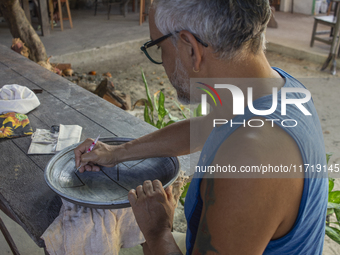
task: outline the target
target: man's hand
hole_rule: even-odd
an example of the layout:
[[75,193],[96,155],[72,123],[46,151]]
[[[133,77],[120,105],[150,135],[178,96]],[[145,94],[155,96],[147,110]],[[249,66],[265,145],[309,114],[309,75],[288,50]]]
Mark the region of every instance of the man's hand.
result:
[[159,179],[154,181],[145,181],[143,185],[138,186],[135,190],[130,190],[128,197],[131,205],[138,224],[149,246],[149,247],[160,239],[164,238],[164,235],[171,232],[173,221],[175,207],[173,201],[172,188],[168,187],[165,191]]
[[114,146],[103,143],[99,141],[97,143],[92,151],[92,152],[87,153],[88,148],[90,147],[94,140],[89,138],[84,141],[84,142],[74,149],[76,166],[77,168],[81,165],[83,166],[79,170],[79,172],[90,171],[99,171],[100,169],[99,165],[109,167],[116,165],[118,163],[118,157],[119,159],[118,152],[121,146]]

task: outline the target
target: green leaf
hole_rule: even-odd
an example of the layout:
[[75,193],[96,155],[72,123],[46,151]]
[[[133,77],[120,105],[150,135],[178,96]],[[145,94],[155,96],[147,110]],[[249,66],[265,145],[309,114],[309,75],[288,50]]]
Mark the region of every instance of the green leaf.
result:
[[328,202],[336,203],[339,204],[340,202],[340,191],[331,191],[333,192],[329,192],[328,197]]
[[200,103],[198,106],[194,111],[194,117],[198,117],[202,116],[202,112],[201,105]]
[[326,153],[326,157],[327,163],[328,165],[329,160],[333,154],[331,151],[330,153]]
[[165,97],[163,93],[160,91],[159,95],[158,106],[158,117],[159,121],[163,121],[164,118],[167,113],[167,110],[166,110],[164,105],[165,101]]
[[334,213],[334,209],[327,209],[327,216],[333,214]]
[[326,235],[330,237],[331,239],[339,244],[340,244],[340,230],[336,228],[332,227],[330,227],[326,225]]
[[335,210],[334,208],[334,212],[336,216],[338,222],[340,223],[340,208],[336,208]]
[[154,94],[154,106],[157,112],[158,112],[158,100],[157,96],[161,91],[160,90],[155,93]]
[[333,224],[340,225],[340,223],[338,222],[328,222],[326,221],[327,224]]
[[144,121],[154,126],[154,124],[149,115],[149,109],[147,105],[145,105],[144,112]]
[[333,190],[334,186],[334,179],[332,180],[333,179],[329,179],[329,192],[331,192]]
[[156,124],[156,126],[159,130],[160,129],[163,127],[163,121],[159,121],[159,119]]
[[172,100],[173,104],[174,102],[175,104],[180,111],[181,111],[182,115],[186,120],[187,118],[187,117],[184,112],[180,106],[176,101]]
[[327,208],[330,209],[340,209],[340,204],[329,202],[328,201]]
[[165,127],[174,123],[176,123],[176,121],[171,120],[165,124],[164,127]]
[[152,115],[154,110],[153,106],[153,102],[152,102],[148,86],[145,76],[145,75],[142,69],[141,68],[142,78],[145,86],[147,97],[147,98],[151,106],[151,113]]
[[171,121],[176,122],[180,120],[179,118],[172,116],[170,112],[167,112],[168,116]]
[[191,182],[189,182],[183,187],[183,191],[181,195],[182,198],[185,198],[187,194],[187,192],[189,188]]

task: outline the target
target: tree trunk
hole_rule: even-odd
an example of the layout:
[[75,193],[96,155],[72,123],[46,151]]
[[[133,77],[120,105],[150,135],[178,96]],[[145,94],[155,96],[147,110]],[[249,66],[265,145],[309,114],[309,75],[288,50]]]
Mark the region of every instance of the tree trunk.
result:
[[47,56],[45,48],[38,35],[31,25],[27,19],[23,10],[20,5],[19,0],[0,0],[0,9],[10,29],[11,35],[12,33],[13,38],[20,38],[25,44],[25,46],[29,48],[30,52],[29,58],[36,62],[43,61],[47,61]]

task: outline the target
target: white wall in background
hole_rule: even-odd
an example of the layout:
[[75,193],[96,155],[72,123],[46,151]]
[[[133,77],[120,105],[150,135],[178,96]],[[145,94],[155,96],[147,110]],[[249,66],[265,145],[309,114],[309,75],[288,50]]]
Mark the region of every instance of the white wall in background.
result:
[[291,11],[292,1],[293,0],[281,0],[280,9],[280,11],[285,12],[289,12]]
[[[294,0],[294,13],[300,13],[310,15],[312,14],[312,10],[313,2],[315,0]],[[292,8],[292,0],[281,0],[280,11],[287,12],[291,12]]]

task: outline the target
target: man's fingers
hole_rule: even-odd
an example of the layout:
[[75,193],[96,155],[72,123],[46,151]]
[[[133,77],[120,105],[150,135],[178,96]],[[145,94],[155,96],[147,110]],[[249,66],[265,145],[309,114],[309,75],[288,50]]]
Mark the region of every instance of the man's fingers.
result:
[[137,197],[139,198],[145,195],[143,190],[143,186],[141,185],[139,185],[136,189]]
[[85,170],[90,172],[91,170],[92,172],[92,166],[88,164],[84,166],[84,168]]
[[81,144],[74,149],[75,157],[75,161],[77,169],[81,164],[81,156],[85,154],[90,146],[94,140],[89,138],[88,138]]
[[81,163],[84,164],[88,162],[97,162],[98,158],[98,155],[93,151],[91,152],[86,153],[81,156]]
[[92,171],[99,172],[101,170],[99,166],[97,165],[93,165],[92,170]]
[[173,190],[173,186],[172,185],[168,186],[165,190],[165,191],[167,195],[168,200],[172,199],[173,195],[172,190]]
[[83,166],[77,170],[81,173],[83,173],[85,171],[85,167]]
[[158,180],[154,180],[153,183],[155,193],[161,195],[158,197],[162,199],[159,201],[165,201],[163,200],[167,198],[167,194],[164,189],[162,183]]
[[129,201],[132,207],[133,206],[136,204],[137,197],[136,190],[133,189],[129,191],[128,196]]
[[145,194],[150,197],[153,193],[154,192],[152,182],[148,180],[146,181],[145,181],[143,185],[143,189]]
[[154,191],[159,191],[163,192],[164,190],[162,183],[158,180],[154,180],[153,183]]

